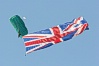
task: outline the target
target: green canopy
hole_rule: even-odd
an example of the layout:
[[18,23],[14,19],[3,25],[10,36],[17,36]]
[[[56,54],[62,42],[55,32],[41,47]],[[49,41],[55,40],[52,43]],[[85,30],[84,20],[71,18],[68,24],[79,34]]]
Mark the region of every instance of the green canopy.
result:
[[10,21],[11,23],[16,30],[18,34],[18,37],[21,37],[29,33],[28,32],[28,31],[25,25],[25,24],[21,18],[17,15],[16,15],[12,17],[11,16]]

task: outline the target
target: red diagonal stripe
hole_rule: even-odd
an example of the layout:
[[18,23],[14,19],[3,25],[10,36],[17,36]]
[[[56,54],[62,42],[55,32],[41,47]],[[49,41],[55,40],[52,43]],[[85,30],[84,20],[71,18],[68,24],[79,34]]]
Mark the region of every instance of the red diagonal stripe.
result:
[[87,23],[85,24],[84,24],[82,29],[81,30],[79,34],[80,34],[85,30],[88,25]]
[[72,27],[72,25],[76,24],[78,21],[78,19],[79,21],[81,17],[77,18],[73,23],[73,24],[68,25],[68,27],[63,31],[66,31]]

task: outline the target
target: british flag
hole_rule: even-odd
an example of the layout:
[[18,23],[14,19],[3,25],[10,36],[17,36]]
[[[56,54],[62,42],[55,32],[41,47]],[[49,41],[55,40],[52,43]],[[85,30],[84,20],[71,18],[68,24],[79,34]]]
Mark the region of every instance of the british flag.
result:
[[70,22],[65,23],[60,25],[55,26],[51,28],[35,32],[31,33],[32,34],[28,34],[24,36],[23,35],[24,42],[26,49],[26,54],[30,53],[37,50],[43,49],[58,43],[61,42],[71,39],[73,37],[78,35],[82,33],[83,31],[88,29],[88,24],[86,20],[82,17],[78,17],[80,18],[75,19]]

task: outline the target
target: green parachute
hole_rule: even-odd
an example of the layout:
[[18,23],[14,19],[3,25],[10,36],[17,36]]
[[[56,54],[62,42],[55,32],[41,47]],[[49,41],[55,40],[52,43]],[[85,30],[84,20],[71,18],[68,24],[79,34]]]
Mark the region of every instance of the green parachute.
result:
[[18,37],[21,37],[29,33],[28,32],[28,31],[23,20],[19,17],[21,16],[16,15],[14,17],[13,15],[10,19],[10,21],[13,26],[16,30],[18,34]]

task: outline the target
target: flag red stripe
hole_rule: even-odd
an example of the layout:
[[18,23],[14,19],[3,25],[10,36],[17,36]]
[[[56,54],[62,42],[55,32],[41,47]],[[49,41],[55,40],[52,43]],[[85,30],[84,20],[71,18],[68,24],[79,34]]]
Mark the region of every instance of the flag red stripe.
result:
[[82,29],[81,30],[79,34],[81,34],[85,29],[88,25],[89,24],[84,24]]
[[58,39],[54,41],[55,44],[61,42],[60,38],[61,38],[59,27],[55,26],[57,27],[53,27],[52,29],[56,39]]

